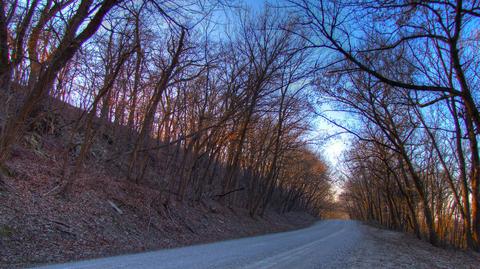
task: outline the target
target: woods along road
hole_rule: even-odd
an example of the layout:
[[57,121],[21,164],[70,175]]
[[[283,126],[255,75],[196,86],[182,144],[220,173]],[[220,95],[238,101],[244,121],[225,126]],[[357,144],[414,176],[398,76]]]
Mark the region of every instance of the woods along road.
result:
[[97,259],[47,266],[37,267],[43,269],[88,269],[99,268],[106,269],[187,268],[273,268],[400,268],[474,268],[479,264],[478,256],[474,256],[461,252],[448,251],[432,247],[425,243],[400,233],[377,229],[363,225],[356,221],[342,220],[327,220],[318,222],[310,227],[299,230],[231,240],[193,246]]

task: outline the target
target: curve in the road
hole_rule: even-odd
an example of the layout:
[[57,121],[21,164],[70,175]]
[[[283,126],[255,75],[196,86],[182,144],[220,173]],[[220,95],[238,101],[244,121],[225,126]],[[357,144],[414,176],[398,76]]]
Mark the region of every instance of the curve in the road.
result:
[[362,235],[359,224],[355,221],[341,220],[325,220],[317,223],[308,228],[294,231],[238,239],[180,248],[163,250],[82,261],[70,263],[37,267],[37,269],[115,269],[119,268],[132,269],[153,269],[188,268],[196,269],[211,268],[241,268],[245,269],[262,268],[328,268],[343,267],[345,259],[361,239]]

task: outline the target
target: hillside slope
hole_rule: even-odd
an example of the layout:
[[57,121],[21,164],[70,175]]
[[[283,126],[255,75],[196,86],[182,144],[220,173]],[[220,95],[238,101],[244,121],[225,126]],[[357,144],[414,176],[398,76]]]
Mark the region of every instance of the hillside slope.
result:
[[[67,195],[58,195],[57,189],[61,180],[65,162],[66,139],[65,130],[57,126],[68,126],[65,112],[63,116],[52,121],[55,128],[48,129],[49,124],[41,124],[30,130],[20,145],[15,146],[12,156],[2,174],[2,184],[0,190],[0,267],[8,268],[36,264],[65,261],[170,247],[298,228],[311,224],[316,219],[306,213],[294,212],[280,215],[273,210],[268,210],[264,216],[251,218],[246,209],[238,207],[225,207],[211,196],[200,200],[180,203],[173,199],[165,199],[165,192],[159,184],[148,179],[138,184],[126,178],[120,169],[115,169],[122,163],[113,161],[107,147],[110,143],[105,139],[98,139],[86,163],[85,169],[73,180],[73,184]],[[70,113],[78,116],[78,112],[69,107]]]

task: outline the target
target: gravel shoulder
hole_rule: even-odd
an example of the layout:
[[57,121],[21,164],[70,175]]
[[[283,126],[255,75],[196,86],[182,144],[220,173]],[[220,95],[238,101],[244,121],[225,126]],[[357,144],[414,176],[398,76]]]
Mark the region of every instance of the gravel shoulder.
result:
[[480,254],[460,250],[437,248],[408,234],[377,228],[367,225],[360,225],[360,229],[362,230],[363,238],[351,254],[344,266],[350,268],[426,268],[430,269],[437,268],[480,268]]

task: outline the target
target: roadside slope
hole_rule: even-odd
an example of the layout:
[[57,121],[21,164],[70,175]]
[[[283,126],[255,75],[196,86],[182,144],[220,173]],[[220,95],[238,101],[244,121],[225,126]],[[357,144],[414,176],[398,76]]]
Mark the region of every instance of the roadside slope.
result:
[[162,146],[158,151],[145,153],[149,160],[142,171],[142,180],[126,179],[132,144],[138,134],[122,125],[95,119],[96,136],[81,172],[68,179],[72,184],[67,194],[57,192],[66,180],[63,176],[68,169],[72,169],[84,139],[84,130],[75,128],[76,123],[84,111],[52,98],[51,109],[28,127],[28,131],[12,149],[12,156],[0,170],[0,268],[12,268],[44,263],[61,262],[195,244],[300,228],[311,224],[317,219],[305,213],[293,212],[278,215],[282,205],[276,204],[275,210],[267,209],[263,216],[251,218],[240,195],[235,206],[228,207],[216,201],[221,192],[219,183],[226,166],[221,162],[212,163],[211,167],[201,171],[207,171],[212,180],[203,188],[200,197],[189,193],[181,203],[171,184],[178,180],[177,170],[182,169],[178,162],[186,153],[181,148],[152,139],[149,143]]
[[50,191],[56,186],[63,166],[56,149],[45,144],[41,152],[18,147],[7,167],[15,173],[10,177],[4,177],[5,184],[4,189],[0,191],[0,267],[9,268],[36,264],[67,261],[165,248],[293,229],[306,226],[316,220],[308,214],[294,212],[283,215],[268,210],[263,218],[252,219],[246,210],[241,208],[227,208],[212,200],[207,199],[193,203],[180,203],[170,200],[166,203],[160,199],[162,192],[156,186],[148,184],[136,184],[123,178],[115,177],[101,165],[93,165],[78,177],[73,187],[74,191],[66,198],[51,195]]
[[345,260],[345,267],[362,269],[379,268],[395,269],[397,268],[440,269],[462,268],[469,269],[480,268],[480,254],[456,249],[445,249],[436,247],[409,234],[389,230],[376,228],[369,225],[360,225],[364,239],[356,246],[356,250]]

